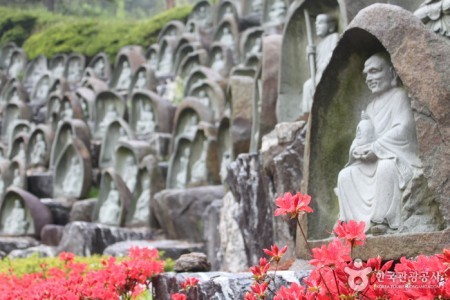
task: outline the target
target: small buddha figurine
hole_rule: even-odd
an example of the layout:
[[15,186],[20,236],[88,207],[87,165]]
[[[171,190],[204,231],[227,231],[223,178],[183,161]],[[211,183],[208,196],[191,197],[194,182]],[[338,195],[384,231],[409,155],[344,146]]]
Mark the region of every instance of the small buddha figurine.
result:
[[207,171],[206,166],[207,146],[208,142],[205,140],[202,147],[200,156],[197,160],[192,166],[191,173],[191,180],[189,181],[196,183],[201,183],[205,181],[206,181],[206,173]]
[[16,199],[13,207],[6,219],[4,225],[4,233],[10,235],[22,235],[26,234],[29,224],[26,220],[25,210],[22,206],[20,200]]
[[136,128],[137,133],[141,134],[153,132],[154,131],[156,126],[155,125],[154,115],[150,104],[149,103],[145,103],[142,108],[142,109],[139,114],[140,116],[139,120],[137,121]]
[[145,71],[142,71],[138,73],[138,76],[136,82],[134,86],[134,89],[145,89],[146,85],[146,82]]
[[136,183],[137,171],[138,171],[134,161],[134,158],[132,156],[128,156],[125,161],[124,167],[123,178],[129,190],[133,193],[135,189]]
[[36,136],[36,141],[33,149],[30,156],[31,164],[36,165],[43,164],[45,160],[46,146],[43,136],[40,132]]
[[103,203],[100,209],[99,214],[99,222],[103,224],[110,225],[117,225],[120,221],[121,208],[120,205],[120,195],[113,181],[111,181],[110,188],[107,199]]
[[215,70],[215,71],[220,73],[225,66],[224,60],[223,59],[223,55],[221,51],[217,51],[214,55],[214,60],[211,66],[211,69]]
[[79,191],[79,186],[81,182],[83,179],[83,171],[82,166],[79,159],[75,156],[71,158],[71,163],[63,181],[63,184],[60,188],[65,190],[67,195],[70,196],[76,196]]
[[204,106],[209,107],[210,105],[210,100],[207,94],[204,90],[200,90],[197,97],[196,97],[198,101],[204,105]]
[[190,151],[189,147],[186,147],[182,152],[182,154],[180,158],[179,157],[178,172],[176,175],[176,184],[175,188],[185,188],[187,181],[187,174],[189,161]]
[[94,66],[94,72],[97,76],[101,78],[105,77],[105,63],[102,58],[98,59]]
[[128,89],[130,84],[132,72],[128,61],[126,60],[124,60],[122,64],[121,72],[119,78],[117,82],[116,89],[119,90],[124,90]]
[[14,179],[13,177],[12,187],[13,186],[17,187],[22,188],[23,185],[22,180],[22,176],[20,174],[18,168],[14,169],[13,175]]
[[229,27],[225,26],[223,29],[221,39],[220,37],[220,42],[221,42],[229,48],[233,49],[234,47],[234,39]]
[[133,217],[133,221],[138,222],[148,222],[150,213],[149,208],[149,204],[151,196],[150,184],[150,180],[143,180],[143,189],[136,203],[135,213]]
[[103,119],[99,125],[99,129],[100,133],[104,133],[105,132],[108,125],[118,116],[117,112],[113,103],[109,103],[111,104],[107,105],[107,111]]

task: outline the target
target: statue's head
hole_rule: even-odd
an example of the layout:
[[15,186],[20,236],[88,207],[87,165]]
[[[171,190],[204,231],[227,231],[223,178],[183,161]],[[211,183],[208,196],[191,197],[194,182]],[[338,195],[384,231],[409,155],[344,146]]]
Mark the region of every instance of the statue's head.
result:
[[16,199],[14,202],[14,207],[17,208],[21,208],[21,205],[20,200]]
[[381,52],[373,55],[367,59],[365,63],[363,72],[366,77],[366,83],[371,91],[375,94],[382,93],[390,89],[399,85],[398,76],[392,64],[388,52]]
[[324,37],[328,35],[337,31],[337,21],[333,16],[325,14],[318,14],[316,18],[316,24],[315,22],[316,31],[316,35],[323,38]]

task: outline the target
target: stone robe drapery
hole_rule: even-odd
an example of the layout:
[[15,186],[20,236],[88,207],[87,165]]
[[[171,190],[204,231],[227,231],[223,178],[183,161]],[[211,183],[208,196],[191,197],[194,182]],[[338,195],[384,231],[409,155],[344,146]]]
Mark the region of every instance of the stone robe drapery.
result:
[[413,176],[414,168],[420,166],[420,161],[416,154],[417,142],[415,124],[409,100],[403,88],[394,88],[377,97],[368,105],[366,112],[374,126],[376,139],[369,147],[377,157],[376,161],[368,162],[353,158],[352,153],[356,146],[355,140],[350,149],[349,161],[345,168],[339,173],[337,191],[340,209],[340,220],[345,221],[353,220],[366,222],[366,231],[370,226],[370,222],[379,223],[387,223],[390,228],[397,229],[401,223],[401,206],[402,190]]

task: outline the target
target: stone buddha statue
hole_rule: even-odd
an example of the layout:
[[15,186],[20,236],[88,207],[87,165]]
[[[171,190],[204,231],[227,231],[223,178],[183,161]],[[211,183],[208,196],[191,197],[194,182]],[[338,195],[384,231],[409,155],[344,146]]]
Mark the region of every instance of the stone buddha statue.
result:
[[56,63],[56,65],[53,69],[52,71],[53,75],[55,78],[59,78],[63,76],[64,72],[64,65],[62,60],[58,60]]
[[50,88],[50,83],[48,78],[46,76],[44,79],[39,82],[39,86],[36,92],[36,93],[35,97],[39,100],[41,101],[46,99],[47,97],[48,92]]
[[70,161],[70,165],[66,173],[63,181],[63,185],[60,188],[64,190],[68,196],[75,196],[78,194],[80,186],[83,180],[83,171],[82,166],[80,161],[76,156],[72,157]]
[[16,88],[14,88],[11,94],[8,102],[11,103],[18,103],[20,102],[20,98],[18,94],[18,92]]
[[76,82],[80,80],[82,75],[82,68],[79,60],[77,59],[73,59],[69,62],[68,71],[68,81],[72,82]]
[[146,81],[145,71],[140,71],[138,74],[138,76],[134,86],[134,89],[145,89],[146,87]]
[[150,181],[151,180],[143,180],[143,189],[136,203],[135,214],[134,212],[133,221],[136,222],[148,222],[148,221],[150,217],[149,204],[151,196]]
[[38,133],[36,136],[36,141],[34,146],[30,155],[30,160],[31,164],[36,165],[43,164],[45,160],[46,149],[46,145],[42,134]]
[[100,209],[99,214],[99,222],[103,224],[110,225],[118,225],[120,218],[121,210],[120,199],[120,195],[113,181],[111,181],[110,188],[107,199],[103,203]]
[[26,215],[25,210],[22,206],[21,201],[17,199],[14,201],[14,205],[8,216],[6,217],[5,222],[3,228],[4,233],[10,235],[22,235],[26,234],[29,224],[26,220]]
[[119,90],[124,90],[128,89],[131,81],[132,72],[128,61],[126,60],[124,60],[122,64],[121,71],[119,78],[117,82],[116,89]]
[[421,19],[424,24],[429,28],[436,33],[448,38],[450,38],[450,0],[426,0],[414,13],[415,16]]
[[217,72],[221,72],[224,67],[225,67],[225,63],[223,57],[223,55],[221,51],[217,51],[214,55],[214,60],[211,66],[211,69],[215,70]]
[[169,73],[170,73],[172,66],[172,56],[169,49],[168,50],[168,46],[166,46],[163,50],[163,54],[161,59],[158,65],[158,74],[165,75]]
[[206,163],[208,144],[207,140],[204,140],[203,143],[200,156],[197,160],[192,166],[191,173],[191,182],[198,183],[204,182],[208,179],[206,177],[207,170]]
[[220,176],[222,184],[224,182],[225,182],[227,175],[228,172],[227,167],[231,162],[231,157],[230,152],[229,150],[225,150],[223,153],[220,168]]
[[108,105],[107,103],[107,110],[102,121],[101,121],[99,125],[99,129],[100,133],[102,133],[106,132],[106,129],[109,124],[115,119],[118,117],[118,114],[113,103],[109,103]]
[[235,44],[233,36],[229,27],[227,26],[225,26],[222,31],[222,36],[221,34],[220,42],[221,42],[229,48],[234,49]]
[[11,61],[10,68],[9,66],[8,72],[11,77],[17,77],[22,69],[22,66],[23,62],[21,56],[18,54],[16,54],[12,56]]
[[105,64],[104,60],[100,58],[101,59],[98,59],[94,65],[94,72],[97,76],[102,78],[105,77]]
[[83,114],[83,117],[85,121],[88,121],[90,119],[89,108],[88,104],[86,100],[80,97],[80,101]]
[[275,24],[279,24],[284,22],[286,14],[287,9],[286,4],[283,0],[275,0],[273,4],[271,6],[268,14],[269,18],[269,23]]
[[204,105],[206,107],[210,107],[210,100],[207,94],[204,90],[200,90],[197,97],[196,97],[198,101]]
[[176,184],[175,188],[185,188],[187,181],[187,174],[189,165],[189,161],[190,151],[189,147],[185,147],[187,148],[183,149],[182,154],[179,159],[178,168],[178,172],[176,175]]
[[23,187],[22,177],[17,168],[15,170],[14,168],[13,177],[12,186],[18,187],[21,188]]
[[149,103],[145,103],[140,111],[139,115],[140,117],[137,122],[136,126],[136,130],[138,134],[143,134],[147,133],[154,132],[156,127],[154,116],[151,106]]
[[197,130],[197,126],[199,121],[197,115],[192,115],[188,120],[185,126],[185,130],[184,130],[187,135],[194,136]]
[[26,154],[23,141],[19,145],[19,149],[17,153],[14,158],[21,162],[25,162],[26,160]]
[[256,39],[255,37],[254,43],[252,47],[248,52],[246,55],[247,58],[254,54],[257,54],[261,52],[262,50],[262,39],[261,37],[257,37]]
[[336,191],[339,199],[340,214],[339,220],[346,221],[353,220],[366,222],[366,230],[374,234],[382,234],[390,230],[398,229],[401,225],[401,216],[403,192],[405,188],[421,166],[421,162],[416,153],[418,148],[414,118],[407,93],[400,85],[398,78],[387,53],[383,52],[374,55],[367,59],[364,65],[364,73],[366,77],[366,82],[374,97],[367,107],[362,120],[358,125],[357,135],[350,148],[349,159],[348,163],[339,173]]
[[61,113],[61,117],[60,120],[65,120],[74,118],[73,117],[73,111],[69,101],[64,101],[63,105],[63,109]]
[[337,20],[332,16],[325,14],[319,14],[316,18],[316,33],[320,40],[319,41],[316,47],[308,47],[307,50],[308,58],[311,53],[315,53],[315,69],[316,73],[315,78],[315,86],[311,78],[306,81],[303,86],[303,94],[301,107],[301,111],[304,113],[310,112],[315,91],[315,87],[321,79],[323,72],[330,61],[333,50],[336,46],[339,38],[337,31]]
[[125,161],[124,167],[123,178],[129,190],[133,193],[135,189],[137,177],[138,170],[133,157],[132,156],[128,156]]

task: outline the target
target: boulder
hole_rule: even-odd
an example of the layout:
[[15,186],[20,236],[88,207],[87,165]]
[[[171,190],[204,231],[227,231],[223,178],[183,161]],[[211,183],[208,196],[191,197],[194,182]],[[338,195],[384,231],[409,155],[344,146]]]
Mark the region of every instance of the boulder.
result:
[[29,237],[0,237],[0,251],[5,253],[7,254],[16,249],[24,249],[32,247],[39,245],[39,243],[36,239]]
[[137,240],[133,240],[129,241],[124,241],[116,243],[107,247],[103,252],[104,255],[109,255],[117,257],[123,256],[127,256],[128,252],[131,247],[150,248],[155,248],[159,251],[163,251],[164,252],[162,256],[164,258],[178,259],[181,255],[190,253],[195,252],[202,251],[204,247],[202,243],[190,243],[185,241],[177,240],[157,240],[153,241]]
[[70,212],[70,222],[79,221],[83,221],[90,222],[91,220],[91,216],[95,206],[97,200],[96,198],[92,198],[92,199],[81,200],[74,203]]
[[[193,300],[203,300],[218,299],[227,300],[244,299],[245,292],[250,291],[250,287],[253,282],[251,273],[232,273],[220,272],[198,273],[176,273],[171,272],[161,274],[153,280],[155,291],[156,299],[161,300],[170,300],[170,295],[179,291],[181,287],[180,283],[184,281],[189,277],[194,277],[200,280],[198,288],[189,290],[188,299]],[[277,286],[293,283],[301,284],[310,272],[306,271],[295,272],[291,271],[278,271],[276,274],[276,282]],[[274,289],[272,283],[269,288]]]
[[39,246],[27,248],[25,249],[17,249],[10,252],[7,256],[7,257],[11,259],[22,258],[27,258],[31,256],[37,254],[39,258],[40,257],[55,257],[56,255],[56,248],[54,247],[49,246],[45,245],[39,245]]
[[57,252],[71,252],[77,255],[84,256],[88,256],[94,254],[102,254],[105,248],[108,246],[121,241],[130,240],[136,240],[149,239],[153,236],[148,228],[139,228],[131,229],[115,227],[94,223],[82,222],[78,221],[76,222],[71,222],[65,226],[60,244],[57,248]]
[[199,252],[192,252],[194,253],[185,254],[181,255],[175,262],[174,271],[179,272],[207,272],[211,270],[211,265],[208,260],[206,254]]
[[186,189],[176,189],[164,190],[155,195],[155,199],[152,203],[152,209],[156,217],[158,222],[167,238],[172,239],[184,239],[195,242],[202,242],[204,234],[204,222],[203,213],[208,206],[216,199],[222,198],[224,194],[224,190],[222,186],[207,186],[205,187],[198,187]]
[[60,225],[48,224],[42,228],[41,233],[41,242],[46,245],[51,246],[58,246],[61,240],[64,229],[64,226]]

